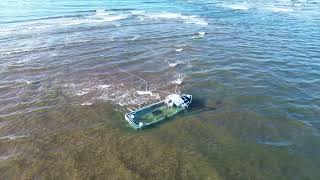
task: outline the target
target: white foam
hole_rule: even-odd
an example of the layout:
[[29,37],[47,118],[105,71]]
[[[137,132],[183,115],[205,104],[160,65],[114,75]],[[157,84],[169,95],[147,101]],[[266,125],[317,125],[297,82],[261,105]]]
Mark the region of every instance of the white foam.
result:
[[174,67],[178,65],[180,63],[174,62],[168,62],[169,66]]
[[305,121],[301,120],[300,122],[301,122],[308,126],[313,127],[313,124],[311,123],[320,123],[320,121]]
[[168,61],[168,63],[170,67],[174,67],[180,64],[183,64],[183,61],[178,60],[176,61],[172,62],[174,61]]
[[88,19],[92,19],[97,21],[95,22],[115,21],[127,18],[129,16],[126,14],[113,14],[110,12],[103,10],[96,10],[96,14],[93,16],[89,16]]
[[4,140],[7,139],[12,140],[22,138],[28,137],[28,135],[10,135],[6,136],[0,137],[0,140]]
[[82,18],[74,19],[66,18],[60,19],[58,23],[61,25],[59,26],[69,26],[85,24],[98,24],[106,22],[110,22],[120,20],[127,18],[127,16],[125,15],[100,15],[102,14],[98,15],[90,16],[86,18]]
[[11,155],[0,156],[0,161],[3,161],[12,157],[17,156],[17,154],[9,154]]
[[288,141],[258,141],[259,144],[263,144],[273,146],[281,147],[285,146],[289,146],[293,145],[293,143]]
[[[100,100],[112,102],[121,106],[136,106],[150,101],[151,100],[157,98],[152,93],[147,91],[143,91],[137,92],[134,88],[130,88],[125,85],[114,82],[116,84],[98,84],[97,86],[95,81],[91,81],[91,82],[80,84],[74,84],[72,83],[68,85],[65,85],[65,88],[69,88],[71,89],[66,92],[71,92],[71,94],[76,96],[83,95],[86,93],[90,92],[90,96],[86,96],[86,101],[80,105],[87,106],[91,105],[91,102],[95,102],[96,100]],[[142,95],[138,96],[134,96],[138,94],[137,93]],[[74,90],[77,89],[76,91]],[[147,95],[149,96],[144,96]]]
[[266,8],[273,12],[280,13],[286,13],[293,12],[293,9],[289,8],[277,7],[273,7],[269,8]]
[[103,85],[98,85],[97,88],[100,89],[107,89],[113,85],[105,84]]
[[[146,90],[139,91],[135,83],[130,80],[125,83],[119,83],[119,81],[108,81],[108,84],[101,84],[98,79],[82,80],[85,82],[78,84],[74,83],[66,84],[63,87],[66,89],[64,91],[75,97],[80,95],[84,95],[84,93],[90,93],[90,96],[87,95],[80,98],[74,99],[77,101],[77,99],[81,100],[83,102],[78,102],[80,105],[87,106],[93,104],[98,101],[107,101],[113,104],[117,104],[121,106],[126,106],[126,108],[136,108],[146,104],[152,103],[156,100],[160,99],[160,95],[151,91]],[[102,81],[105,83],[105,80]]]
[[278,0],[281,2],[290,3],[292,1],[290,0]]
[[107,17],[105,17],[102,19],[100,20],[102,21],[96,21],[99,22],[107,22],[120,20],[125,19],[129,16],[126,15],[111,15]]
[[110,22],[117,21],[128,18],[128,14],[124,13],[114,13],[103,10],[96,10],[96,13],[80,17],[70,17],[52,18],[44,19],[33,21],[16,26],[11,28],[11,27],[5,30],[1,30],[0,32],[0,36],[5,36],[9,34],[15,33],[22,34],[27,34],[31,33],[33,34],[39,32],[56,29],[59,28],[63,28],[67,26],[73,26],[85,24],[94,24],[92,25]]
[[131,14],[134,15],[142,15],[146,13],[145,11],[139,10],[138,10],[131,11]]
[[177,49],[174,51],[179,52],[183,51],[183,48],[181,48]]
[[171,83],[178,84],[179,85],[183,83],[184,82],[180,79],[178,79],[174,81]]
[[101,94],[98,98],[99,99],[106,101],[110,101],[115,103],[121,106],[133,107],[135,108],[142,105],[153,101],[154,100],[159,98],[159,96],[157,93],[153,93],[150,91],[137,91],[134,89],[128,89],[128,87],[122,86],[118,86],[106,91]]
[[120,20],[125,19],[129,16],[126,14],[113,14],[104,10],[96,10],[96,12],[94,15],[90,15],[85,17],[77,18],[61,18],[60,21],[60,25],[68,26],[73,25],[86,24],[90,24],[108,22]]
[[138,35],[134,35],[134,36],[128,38],[129,41],[134,41],[140,38],[142,36]]
[[94,103],[89,102],[85,102],[80,104],[83,106],[90,106]]
[[198,32],[198,33],[200,37],[204,37],[206,33],[207,32]]
[[100,9],[96,10],[96,15],[99,16],[103,16],[110,15],[110,13],[105,10],[98,10]]
[[28,52],[32,49],[26,48],[24,49],[5,49],[2,51],[1,49],[1,55],[9,55],[17,53],[21,53]]
[[78,96],[82,96],[89,93],[90,91],[87,89],[83,90],[78,90],[73,93]]
[[197,36],[193,36],[192,38],[194,39],[201,38],[205,37],[206,32],[199,32],[198,31]]
[[41,24],[43,25],[40,24],[40,25],[28,27],[27,29],[32,30],[46,29],[52,27],[52,25],[45,25]]
[[225,7],[236,10],[249,10],[251,8],[248,4],[247,2],[242,2],[244,3],[232,4],[228,5],[224,5],[224,7]]
[[142,11],[143,12],[136,12],[132,14],[137,15],[138,15],[140,20],[150,19],[157,20],[171,20],[169,19],[176,20],[184,22],[182,23],[194,24],[203,26],[207,26],[209,24],[204,19],[198,16],[190,15],[183,15],[179,13],[166,12],[154,13],[150,13]]
[[183,83],[184,76],[180,75],[178,75],[176,80],[172,81],[173,84],[178,84],[179,85]]
[[140,95],[152,95],[152,92],[150,91],[138,91],[136,92]]
[[154,98],[152,99],[160,99],[161,98],[159,94],[157,93],[152,93],[152,95],[150,95]]

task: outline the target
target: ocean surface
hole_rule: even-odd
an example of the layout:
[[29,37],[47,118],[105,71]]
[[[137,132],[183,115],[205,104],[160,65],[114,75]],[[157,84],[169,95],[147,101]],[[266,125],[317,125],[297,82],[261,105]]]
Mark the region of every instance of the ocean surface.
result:
[[[200,179],[320,179],[320,1],[316,0],[161,0],[154,1],[142,0],[67,0],[0,0],[0,179]],[[192,94],[194,98],[192,106],[186,111],[155,127],[139,132],[133,131],[123,117],[126,112],[163,99],[171,91]],[[138,92],[146,90],[153,92],[145,95]]]

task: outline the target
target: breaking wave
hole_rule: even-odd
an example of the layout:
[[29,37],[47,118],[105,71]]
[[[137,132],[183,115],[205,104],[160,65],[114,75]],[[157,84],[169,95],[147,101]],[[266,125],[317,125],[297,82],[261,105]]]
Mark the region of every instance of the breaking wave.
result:
[[128,18],[128,14],[121,14],[104,10],[97,10],[93,12],[90,11],[85,13],[88,13],[84,15],[79,14],[71,16],[66,16],[52,17],[30,20],[24,21],[19,23],[15,26],[8,27],[0,29],[0,36],[5,36],[14,33],[34,33],[38,31],[49,30],[66,27],[79,25],[86,24],[94,24],[92,25],[98,24],[116,21],[122,20]]
[[[89,106],[96,102],[102,101],[103,102],[107,101],[111,103],[133,109],[141,107],[147,104],[155,102],[160,100],[164,98],[169,93],[173,93],[178,87],[176,86],[182,84],[185,77],[185,74],[177,73],[175,70],[170,73],[163,73],[168,75],[161,77],[157,77],[153,78],[152,83],[147,83],[148,90],[146,88],[146,84],[141,79],[127,73],[122,72],[122,71],[118,74],[110,75],[113,76],[102,80],[98,79],[83,80],[82,82],[78,83],[67,83],[63,85],[63,92],[74,98],[76,104],[79,104],[85,106]],[[167,70],[173,70],[169,63],[184,64],[184,61],[176,61],[171,60],[172,62],[168,61]],[[166,82],[162,81],[167,78]],[[175,64],[171,65],[175,67]]]
[[266,8],[266,9],[276,13],[287,13],[295,11],[291,8],[279,7],[269,7],[271,8]]
[[[318,3],[314,1],[298,0],[278,0],[272,1],[274,0],[270,1],[249,1],[230,3],[231,2],[225,3],[221,3],[220,6],[224,8],[232,9],[233,10],[246,11],[254,9],[254,10],[261,11],[265,11],[274,13],[285,14],[293,13],[301,15],[303,14],[309,16],[317,16],[319,11],[318,10],[319,7],[314,5]],[[316,14],[314,13],[317,12]]]
[[191,15],[184,15],[179,13],[165,12],[153,12],[137,11],[133,11],[132,14],[136,16],[141,20],[175,20],[180,21],[187,24],[194,24],[202,26],[208,26],[208,22],[199,16]]
[[107,84],[97,84],[93,83],[73,84],[68,84],[64,86],[68,89],[65,90],[70,93],[70,94],[84,100],[80,105],[92,105],[92,102],[101,100],[104,101],[108,101],[118,105],[123,106],[135,108],[147,103],[160,99],[160,95],[157,93],[148,94],[142,95],[138,93],[139,89],[127,84],[121,83],[117,84],[117,83],[111,84],[113,85]]
[[224,7],[236,10],[248,10],[252,7],[246,2],[242,2],[244,3],[235,4],[223,5]]
[[174,67],[180,64],[184,64],[185,63],[181,60],[167,60],[167,62],[170,67]]
[[199,32],[195,35],[197,36],[192,36],[192,39],[202,38],[205,37],[206,32]]
[[57,19],[58,24],[61,26],[66,26],[84,24],[97,24],[107,22],[117,21],[119,20],[126,19],[128,16],[125,14],[114,14],[114,13],[103,10],[96,10],[95,14],[87,16],[74,18],[61,18]]

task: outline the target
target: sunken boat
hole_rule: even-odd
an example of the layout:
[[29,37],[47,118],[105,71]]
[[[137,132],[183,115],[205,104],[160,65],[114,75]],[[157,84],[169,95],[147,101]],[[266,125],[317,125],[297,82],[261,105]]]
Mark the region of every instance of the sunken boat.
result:
[[192,95],[186,94],[171,94],[165,98],[165,100],[160,101],[153,104],[148,105],[144,107],[131,112],[125,114],[125,118],[132,127],[137,130],[141,130],[155,124],[165,120],[175,115],[189,107],[192,101]]

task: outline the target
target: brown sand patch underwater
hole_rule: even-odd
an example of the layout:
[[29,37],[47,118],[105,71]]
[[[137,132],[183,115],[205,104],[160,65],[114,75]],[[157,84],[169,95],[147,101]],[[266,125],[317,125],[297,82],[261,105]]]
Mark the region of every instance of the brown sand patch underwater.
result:
[[[136,132],[126,127],[126,123],[122,118],[122,113],[113,111],[111,106],[103,104],[99,104],[87,107],[79,106],[74,107],[70,106],[63,110],[45,110],[29,116],[33,119],[34,124],[41,122],[42,114],[52,114],[44,117],[60,117],[61,119],[50,125],[58,129],[48,133],[35,133],[30,137],[23,140],[1,140],[0,150],[4,152],[10,152],[9,150],[16,149],[16,155],[0,161],[0,179],[146,179],[300,179],[317,179],[319,175],[317,168],[319,164],[319,160],[314,160],[315,155],[308,158],[300,156],[298,147],[272,147],[255,143],[250,137],[254,133],[262,132],[261,138],[270,133],[269,140],[277,140],[283,138],[295,132],[291,126],[300,127],[296,125],[279,126],[288,130],[284,132],[269,125],[273,122],[252,113],[226,113],[222,111],[204,112],[200,114],[185,113],[160,125],[141,132]],[[313,140],[313,146],[319,149],[319,141]],[[301,126],[299,132],[309,133],[305,130]],[[61,116],[52,116],[58,112]],[[294,144],[300,144],[298,139]],[[70,126],[70,124],[77,124],[77,126]],[[244,127],[237,130],[237,126]],[[242,133],[245,128],[247,133]],[[59,129],[61,127],[70,127]]]
[[78,131],[69,130],[58,135],[54,135],[32,140],[25,151],[29,155],[24,157],[18,156],[9,160],[5,166],[1,166],[2,178],[33,179],[96,179],[218,179],[215,170],[199,155],[168,145],[152,142],[150,138],[141,136],[131,135],[121,135],[121,131],[105,126],[101,126],[82,131]]

